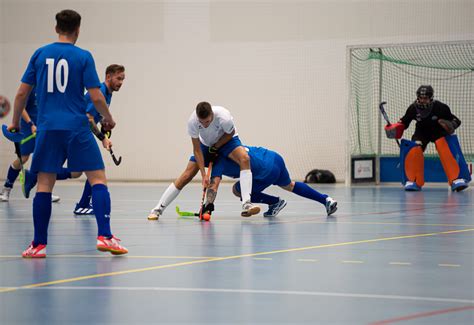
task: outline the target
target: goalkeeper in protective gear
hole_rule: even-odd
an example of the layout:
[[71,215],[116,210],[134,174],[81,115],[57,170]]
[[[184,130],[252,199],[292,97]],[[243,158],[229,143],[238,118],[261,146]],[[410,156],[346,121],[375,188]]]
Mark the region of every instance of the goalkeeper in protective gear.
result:
[[424,168],[423,153],[430,142],[435,143],[441,162],[449,183],[453,191],[461,191],[467,188],[471,178],[456,135],[454,135],[454,131],[461,125],[461,121],[452,113],[448,105],[434,99],[434,91],[432,86],[428,85],[421,85],[416,92],[417,98],[408,108],[405,114],[398,123],[386,126],[385,130],[388,138],[394,138],[399,139],[403,136],[403,131],[408,128],[413,120],[416,120],[416,124],[415,131],[410,141],[402,139],[400,148],[401,152],[402,182],[406,191],[419,191],[424,184]]

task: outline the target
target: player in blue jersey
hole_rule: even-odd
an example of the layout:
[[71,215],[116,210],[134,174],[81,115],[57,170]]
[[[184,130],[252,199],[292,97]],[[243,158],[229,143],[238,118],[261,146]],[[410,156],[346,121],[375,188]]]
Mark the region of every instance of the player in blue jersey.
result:
[[[21,118],[20,127],[23,134],[23,139],[25,139],[36,133],[37,107],[35,92],[33,88],[28,98],[25,109],[23,111]],[[0,201],[4,202],[8,202],[12,188],[20,172],[21,168],[19,159],[17,157],[9,167],[5,183],[0,196]],[[20,147],[22,162],[24,165],[29,159],[30,155],[34,152],[35,144],[35,140],[34,138],[20,145]],[[52,201],[57,203],[60,199],[58,196],[52,195]]]
[[[248,151],[253,178],[251,197],[252,203],[261,203],[269,205],[268,210],[264,214],[265,217],[275,217],[286,205],[286,201],[280,198],[263,193],[265,189],[272,185],[276,185],[286,190],[301,196],[318,202],[325,206],[328,217],[337,210],[337,201],[325,194],[320,193],[304,183],[291,180],[283,158],[278,153],[262,147],[246,147]],[[238,178],[240,170],[238,165],[231,160],[224,157],[219,157],[220,162],[213,167],[211,175],[211,184],[207,191],[207,197],[206,202],[203,208],[203,212],[211,214],[214,209],[214,203],[217,193],[218,186],[223,175],[233,178]],[[240,198],[241,194],[240,183],[238,180],[232,188],[234,195]]]
[[64,10],[56,14],[56,31],[58,35],[58,41],[40,48],[34,53],[23,76],[15,98],[12,124],[8,127],[10,131],[19,129],[20,117],[32,88],[36,86],[38,109],[36,147],[30,171],[38,174],[38,187],[33,203],[34,239],[21,256],[28,258],[39,258],[46,257],[47,234],[51,211],[51,193],[56,180],[56,174],[60,172],[66,159],[70,172],[85,172],[92,187],[92,199],[98,226],[97,249],[115,254],[127,254],[127,250],[112,233],[110,227],[110,216],[111,208],[110,195],[107,188],[104,164],[97,144],[89,128],[89,123],[86,113],[86,102],[83,89],[88,89],[91,100],[103,117],[102,124],[107,131],[113,129],[115,122],[100,91],[100,82],[96,72],[94,59],[89,52],[74,45],[79,36],[81,16],[73,10]]
[[[123,65],[113,64],[106,67],[105,80],[100,86],[100,90],[104,96],[108,107],[110,107],[113,92],[119,91],[125,79],[125,69]],[[102,143],[105,149],[109,150],[112,145],[111,141],[109,139],[111,135],[111,131],[105,132],[97,127],[97,124],[101,122],[103,117],[96,109],[90,97],[89,93],[86,94],[87,108],[87,114],[92,132]],[[91,203],[92,189],[89,182],[86,180],[80,201],[77,203],[73,212],[77,215],[93,215],[94,213],[93,207]],[[72,178],[80,177],[81,173],[72,173]]]
[[[123,65],[113,64],[106,67],[105,80],[101,85],[100,90],[104,97],[107,105],[109,108],[111,101],[113,91],[119,91],[125,78],[125,69]],[[112,143],[109,139],[112,131],[104,132],[97,127],[97,123],[101,122],[102,116],[96,110],[89,93],[86,93],[87,110],[86,111],[92,133],[102,142],[103,147],[108,150],[112,147]],[[91,203],[92,189],[88,181],[86,180],[82,196],[73,211],[74,214],[79,215],[94,215],[94,211]],[[57,175],[57,180],[60,180],[72,178],[77,178],[81,176],[83,172],[70,172],[67,168],[63,168]],[[27,180],[25,187],[25,192],[29,194],[32,188],[37,184],[37,176],[26,169]],[[56,196],[53,196],[53,203],[55,200]]]

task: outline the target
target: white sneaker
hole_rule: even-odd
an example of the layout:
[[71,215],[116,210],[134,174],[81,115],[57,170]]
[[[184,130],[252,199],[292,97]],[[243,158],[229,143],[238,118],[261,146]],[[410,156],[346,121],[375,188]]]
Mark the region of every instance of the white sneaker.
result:
[[52,202],[55,203],[60,201],[60,197],[55,195],[52,195]]
[[327,216],[329,216],[335,212],[336,212],[337,208],[337,201],[331,198],[332,197],[327,197],[326,199],[326,203],[325,205],[327,213]]
[[161,209],[153,209],[150,213],[147,219],[150,220],[158,220],[159,218],[162,214],[162,213]]
[[10,193],[12,189],[12,188],[7,187],[3,187],[2,191],[0,195],[0,201],[4,202],[8,202],[9,200]]
[[242,205],[242,209],[241,216],[244,217],[249,217],[253,215],[258,214],[260,211],[260,207],[257,206],[253,204],[249,201],[247,201]]

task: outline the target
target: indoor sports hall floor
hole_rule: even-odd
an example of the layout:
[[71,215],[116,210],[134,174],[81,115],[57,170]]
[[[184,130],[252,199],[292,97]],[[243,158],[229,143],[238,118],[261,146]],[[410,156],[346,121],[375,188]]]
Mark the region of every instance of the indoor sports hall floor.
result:
[[399,186],[367,187],[322,186],[316,187],[339,201],[339,211],[328,219],[322,206],[278,189],[270,190],[288,200],[288,205],[277,218],[263,218],[262,214],[249,218],[239,217],[239,202],[232,197],[229,183],[222,186],[211,223],[178,218],[173,208],[177,203],[183,211],[197,209],[202,194],[198,183],[185,189],[159,222],[147,221],[146,216],[168,184],[111,183],[113,230],[130,252],[128,256],[116,257],[95,250],[96,223],[94,217],[73,217],[72,209],[82,190],[82,183],[58,183],[54,193],[61,196],[61,203],[54,204],[49,233],[48,258],[36,260],[21,259],[20,254],[32,239],[31,200],[22,199],[17,185],[10,203],[0,203],[0,324],[140,323],[258,323],[361,324],[474,324],[474,194],[472,189],[459,193],[450,193],[445,185],[426,188],[420,193],[405,193]]

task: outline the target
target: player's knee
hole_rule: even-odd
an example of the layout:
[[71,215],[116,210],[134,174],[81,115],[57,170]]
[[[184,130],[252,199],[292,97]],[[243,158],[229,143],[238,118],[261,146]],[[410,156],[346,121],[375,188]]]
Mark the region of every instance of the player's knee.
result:
[[236,197],[241,198],[240,185],[238,182],[234,184],[232,188],[232,192]]
[[29,159],[29,155],[25,155],[21,157],[22,159],[22,163],[25,164]]
[[108,182],[107,181],[104,168],[103,170],[86,171],[85,173],[90,184],[92,186],[99,184],[105,184]]
[[72,179],[79,178],[82,174],[82,172],[71,172],[71,177]]
[[239,164],[241,167],[244,166],[249,166],[250,164],[250,158],[247,152],[243,152],[245,153],[239,156]]
[[288,185],[284,186],[280,186],[284,189],[290,192],[293,192],[295,186],[295,182],[293,181],[291,181]]

